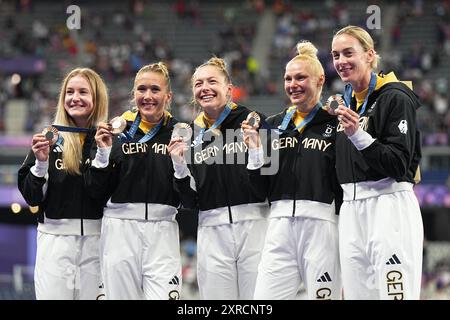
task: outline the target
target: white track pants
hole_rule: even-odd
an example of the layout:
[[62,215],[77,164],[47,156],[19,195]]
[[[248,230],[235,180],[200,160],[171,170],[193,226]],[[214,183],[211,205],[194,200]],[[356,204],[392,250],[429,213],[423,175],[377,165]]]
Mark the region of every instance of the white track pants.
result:
[[258,300],[289,299],[295,299],[302,280],[307,292],[308,299],[340,299],[341,285],[338,246],[338,229],[336,224],[331,221],[300,217],[278,217],[270,219],[257,279],[254,298]]
[[101,293],[101,284],[99,254],[99,235],[94,235],[90,236],[58,235],[49,234],[38,231],[37,236],[37,250],[36,263],[34,277],[36,296],[37,300],[94,300],[98,298]]
[[104,217],[102,225],[101,244],[101,251],[102,273],[104,280],[106,299],[112,300],[125,299],[140,300],[138,299],[156,300],[179,299],[182,281],[181,276],[181,262],[179,240],[179,229],[176,221],[144,221],[120,219]]
[[219,300],[231,300],[244,299],[248,300],[253,298],[254,289],[257,273],[257,268],[259,263],[267,225],[267,219],[241,221],[237,223],[203,227],[198,227],[197,248],[198,259],[197,262],[197,271],[200,296],[201,299]]
[[340,211],[339,235],[340,239],[340,255],[342,270],[344,293],[344,299],[419,299],[421,282],[423,239],[423,225],[420,210],[417,199],[412,191],[400,191],[398,192],[360,200],[344,201]]

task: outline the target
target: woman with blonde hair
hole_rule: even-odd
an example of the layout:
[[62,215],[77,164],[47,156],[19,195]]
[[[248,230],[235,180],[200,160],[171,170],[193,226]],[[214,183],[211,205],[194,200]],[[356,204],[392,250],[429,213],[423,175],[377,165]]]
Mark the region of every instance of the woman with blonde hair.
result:
[[393,72],[387,74],[375,73],[379,57],[375,50],[373,40],[368,32],[358,26],[348,26],[338,31],[333,37],[331,53],[335,69],[346,85],[343,102],[335,111],[329,110],[333,115],[337,115],[339,123],[336,141],[337,159],[336,166],[338,179],[344,191],[344,195],[339,224],[340,244],[340,256],[344,289],[345,299],[420,299],[423,240],[423,226],[419,204],[413,190],[421,154],[420,136],[416,122],[416,110],[420,105],[420,101],[408,85],[398,80]]
[[194,134],[188,145],[182,138],[173,137],[168,150],[174,163],[175,173],[175,184],[180,193],[181,201],[186,208],[199,208],[199,221],[197,239],[197,275],[201,299],[223,300],[252,299],[259,261],[267,223],[267,203],[265,198],[259,198],[250,192],[250,185],[245,167],[246,159],[248,154],[240,130],[240,124],[252,111],[231,101],[232,82],[223,59],[214,57],[197,67],[192,77],[192,90],[195,103],[201,107],[202,111],[197,117],[192,125]]
[[[107,89],[101,77],[94,71],[88,68],[77,68],[68,73],[62,83],[55,118],[55,124],[43,133],[35,134],[32,139],[32,149],[19,170],[18,177],[18,186],[28,205],[39,206],[38,221],[37,251],[34,282],[37,299],[95,299],[99,296],[101,284],[99,256],[99,239],[104,199],[93,199],[85,187],[85,173],[96,153],[95,134],[97,124],[107,119],[108,111],[108,100]],[[59,132],[54,128],[66,129],[74,132]]]
[[272,153],[279,150],[279,171],[273,175],[262,175],[260,171],[264,164],[262,142],[255,128],[245,120],[242,125],[246,141],[254,157],[250,157],[248,172],[255,192],[267,196],[271,204],[268,229],[258,271],[254,298],[266,300],[277,299],[295,299],[302,281],[306,290],[308,299],[340,299],[341,288],[338,247],[338,213],[342,192],[337,182],[335,171],[335,136],[337,123],[336,119],[325,111],[320,101],[322,89],[325,79],[323,67],[317,57],[317,50],[311,42],[300,42],[297,46],[298,54],[286,64],[284,76],[284,87],[291,104],[280,113],[267,118],[268,127],[274,128],[266,147]]
[[104,279],[106,299],[146,299],[150,300],[179,299],[181,284],[181,260],[179,242],[179,228],[175,218],[179,204],[179,198],[172,185],[173,169],[171,161],[167,154],[167,146],[170,140],[175,120],[168,111],[172,97],[169,72],[165,64],[160,62],[144,66],[137,73],[134,80],[133,94],[134,110],[125,112],[122,117],[126,122],[125,132],[119,137],[113,137],[110,125],[104,123],[100,125],[95,138],[98,146],[98,152],[89,171],[88,187],[94,197],[108,199],[104,212],[101,239],[102,274]]

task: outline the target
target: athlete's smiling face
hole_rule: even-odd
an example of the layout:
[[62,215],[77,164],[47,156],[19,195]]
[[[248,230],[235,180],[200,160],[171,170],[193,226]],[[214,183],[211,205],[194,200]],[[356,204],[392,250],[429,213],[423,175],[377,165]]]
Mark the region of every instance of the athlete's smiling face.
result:
[[156,122],[160,120],[164,113],[165,108],[170,102],[172,94],[169,90],[168,83],[162,74],[155,72],[144,72],[136,78],[134,96],[136,105],[142,117],[147,121],[152,122]]
[[371,49],[366,52],[358,39],[348,34],[340,34],[333,39],[332,44],[332,53],[334,67],[341,78],[344,82],[349,83],[354,87],[357,92],[362,91],[358,88],[364,89],[365,81],[369,77],[372,70],[371,65],[372,62],[375,58],[375,53],[373,49]]
[[216,66],[207,65],[197,69],[193,77],[193,94],[196,101],[206,113],[211,113],[225,106],[230,98],[232,89],[232,84],[227,83],[225,75]]
[[314,76],[307,60],[292,60],[287,64],[284,77],[284,84],[285,92],[293,105],[300,107],[304,110],[307,111],[316,104],[319,92],[323,84],[324,78],[320,76]]
[[89,84],[87,80],[81,75],[76,75],[69,80],[66,87],[64,99],[64,107],[67,113],[73,120],[77,126],[81,127],[85,127],[92,112],[94,108],[92,92]]

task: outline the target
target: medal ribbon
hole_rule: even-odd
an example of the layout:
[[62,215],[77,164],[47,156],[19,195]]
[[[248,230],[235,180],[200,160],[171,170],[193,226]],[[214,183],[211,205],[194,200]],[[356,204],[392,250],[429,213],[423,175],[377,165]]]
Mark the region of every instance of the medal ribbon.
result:
[[[292,131],[299,130],[300,130],[308,124],[314,117],[322,106],[321,102],[318,102],[312,111],[304,118],[302,122],[297,125]],[[277,128],[276,130],[278,134],[285,132],[287,127],[293,116],[296,111],[296,108],[293,108],[291,111],[287,112],[282,122]]]
[[[368,91],[362,106],[361,107],[358,113],[361,115],[364,113],[366,106],[368,102],[368,99],[370,95],[374,90],[376,86],[377,79],[376,75],[373,71],[371,74]],[[345,90],[343,98],[345,103],[348,108],[350,108],[350,104],[353,93],[353,89],[350,83],[345,86]]]
[[227,104],[217,120],[207,131],[206,128],[201,128],[199,133],[195,139],[191,146],[196,146],[202,143],[203,141],[203,137],[206,133],[211,131],[215,129],[221,125],[221,124],[226,118],[230,113],[232,110],[229,104]]
[[[133,140],[133,139],[141,121],[141,117],[139,113],[138,113],[135,119],[128,132],[126,130],[120,135],[120,139],[125,142]],[[164,120],[164,116],[163,116],[159,123],[143,136],[138,142],[144,143],[148,141],[154,137],[161,128]]]

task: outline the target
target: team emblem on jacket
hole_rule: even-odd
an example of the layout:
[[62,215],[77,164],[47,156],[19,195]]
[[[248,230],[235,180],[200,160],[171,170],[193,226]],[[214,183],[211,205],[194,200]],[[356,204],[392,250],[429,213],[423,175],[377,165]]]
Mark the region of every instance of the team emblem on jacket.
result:
[[407,121],[405,120],[401,120],[398,126],[399,129],[402,134],[407,134],[407,129],[408,131],[407,125]]
[[327,138],[331,137],[331,136],[333,132],[334,126],[327,124],[327,126],[324,133],[323,134],[322,133],[323,137]]

